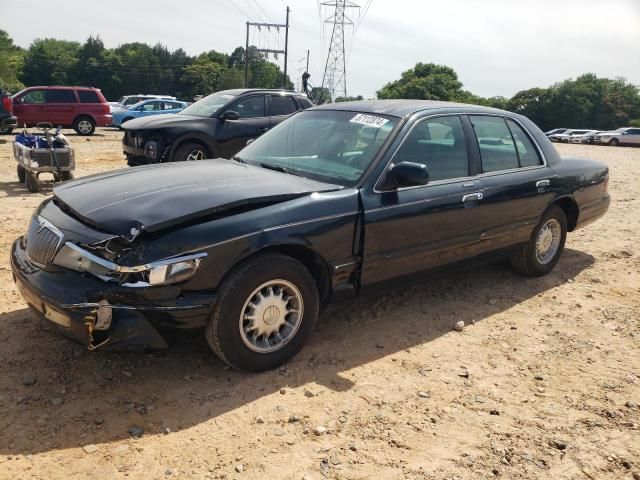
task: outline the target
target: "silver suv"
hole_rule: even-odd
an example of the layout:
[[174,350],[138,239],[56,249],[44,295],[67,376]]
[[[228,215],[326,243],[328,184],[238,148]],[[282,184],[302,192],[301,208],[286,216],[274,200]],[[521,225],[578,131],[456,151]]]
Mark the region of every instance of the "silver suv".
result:
[[599,144],[607,144],[612,146],[625,145],[631,145],[640,146],[640,128],[628,127],[616,129],[615,131],[603,132],[595,136],[594,143]]

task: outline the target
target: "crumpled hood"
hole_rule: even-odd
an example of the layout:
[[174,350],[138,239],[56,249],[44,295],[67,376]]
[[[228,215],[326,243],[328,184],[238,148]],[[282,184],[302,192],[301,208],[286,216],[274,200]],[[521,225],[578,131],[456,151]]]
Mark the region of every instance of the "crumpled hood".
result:
[[215,119],[208,119],[201,117],[172,113],[135,118],[122,125],[123,129],[128,130],[149,130],[169,128],[182,127],[189,128],[194,124],[200,124],[204,120],[215,122]]
[[225,211],[285,201],[315,192],[334,190],[342,187],[229,160],[218,159],[193,162],[170,163],[125,169],[86,177],[60,185],[54,189],[55,200],[60,206],[94,227],[120,236],[131,241],[143,232],[153,232],[212,215],[223,215]]

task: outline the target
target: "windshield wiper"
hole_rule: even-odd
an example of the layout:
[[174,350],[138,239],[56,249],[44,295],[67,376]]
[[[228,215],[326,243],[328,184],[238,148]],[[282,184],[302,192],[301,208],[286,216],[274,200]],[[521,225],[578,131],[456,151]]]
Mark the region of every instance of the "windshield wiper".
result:
[[293,175],[297,175],[284,167],[267,163],[262,162],[261,161],[260,166],[264,168],[269,169],[276,171]]
[[240,163],[246,163],[241,157],[237,156],[234,156],[233,155],[232,160],[236,161]]

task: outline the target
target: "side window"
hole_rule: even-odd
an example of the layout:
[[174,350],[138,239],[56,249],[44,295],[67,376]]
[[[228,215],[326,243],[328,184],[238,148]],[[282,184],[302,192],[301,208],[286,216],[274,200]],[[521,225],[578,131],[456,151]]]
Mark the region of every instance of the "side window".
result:
[[289,115],[293,113],[298,110],[297,106],[294,100],[291,96],[270,95],[269,116]]
[[238,101],[231,106],[230,110],[238,112],[241,118],[265,117],[265,113],[264,96],[251,96]]
[[399,149],[394,158],[394,163],[406,161],[424,164],[428,167],[430,181],[442,180],[469,176],[469,163],[466,140],[462,123],[460,117],[456,116],[450,117],[439,117],[422,121],[414,127]]
[[303,97],[297,97],[298,101],[303,109],[309,108],[313,107],[313,106],[312,102],[308,99]]
[[45,103],[45,90],[34,90],[29,92],[22,97],[23,103],[28,104],[38,104]]
[[520,164],[520,167],[527,167],[541,165],[542,162],[537,150],[533,144],[529,137],[517,123],[510,119],[506,120],[514,140]]
[[142,111],[148,112],[149,111],[154,111],[161,110],[162,108],[161,103],[156,101],[152,101],[154,102],[149,102],[143,105],[142,107]]
[[181,105],[175,102],[164,102],[164,110],[172,110],[181,108]]
[[81,103],[101,103],[101,102],[96,92],[87,90],[80,90],[78,91],[77,92]]
[[469,118],[473,126],[477,139],[480,151],[483,172],[492,172],[519,168],[517,151],[513,139],[503,117],[495,117],[475,115],[470,115]]
[[73,90],[62,90],[52,89],[47,91],[46,98],[46,103],[75,103],[76,99],[75,94]]

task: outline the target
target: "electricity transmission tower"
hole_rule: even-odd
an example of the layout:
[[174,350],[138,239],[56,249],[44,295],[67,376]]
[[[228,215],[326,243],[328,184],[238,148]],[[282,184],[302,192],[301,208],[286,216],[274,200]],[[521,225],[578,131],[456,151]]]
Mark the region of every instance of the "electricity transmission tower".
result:
[[329,16],[324,22],[333,25],[332,31],[322,84],[322,87],[328,89],[333,101],[338,96],[347,96],[346,75],[345,48],[345,25],[353,25],[352,21],[346,14],[347,8],[359,8],[359,5],[349,0],[327,0],[320,5],[334,8],[333,15]]
[[246,39],[245,50],[244,73],[244,85],[246,89],[248,87],[249,45],[249,37],[250,27],[264,28],[274,28],[279,32],[280,27],[281,28],[285,29],[285,43],[284,50],[278,49],[256,48],[255,51],[261,53],[278,55],[279,54],[284,54],[284,59],[283,88],[287,89],[287,76],[288,54],[288,47],[289,19],[290,9],[287,5],[286,10],[286,23],[282,24],[246,22]]

